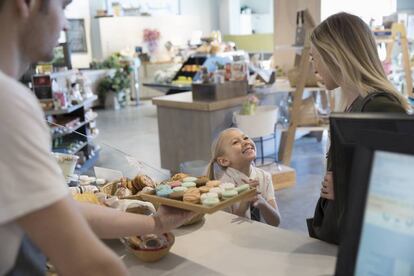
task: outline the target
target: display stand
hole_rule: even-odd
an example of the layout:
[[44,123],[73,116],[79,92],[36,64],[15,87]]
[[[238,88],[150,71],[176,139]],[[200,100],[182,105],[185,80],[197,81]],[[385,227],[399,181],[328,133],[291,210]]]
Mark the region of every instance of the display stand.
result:
[[393,47],[396,42],[399,42],[401,45],[402,57],[403,67],[405,75],[406,90],[409,97],[414,97],[413,88],[412,72],[411,70],[409,52],[408,45],[408,41],[406,31],[404,24],[400,23],[393,23],[391,29],[379,30],[373,30],[377,43],[385,43],[387,51],[386,62],[391,62],[392,56]]
[[[294,140],[299,121],[300,121],[300,114],[302,102],[303,93],[305,88],[306,82],[310,68],[310,63],[309,59],[310,55],[310,39],[309,37],[311,32],[314,27],[314,21],[311,16],[307,10],[301,12],[301,17],[305,17],[305,21],[302,27],[306,29],[301,31],[301,35],[305,36],[304,40],[304,44],[302,48],[302,52],[299,65],[299,76],[293,96],[293,102],[292,106],[291,117],[288,129],[282,133],[280,145],[279,150],[279,159],[284,165],[289,166],[291,160]],[[298,48],[298,44],[293,47]]]

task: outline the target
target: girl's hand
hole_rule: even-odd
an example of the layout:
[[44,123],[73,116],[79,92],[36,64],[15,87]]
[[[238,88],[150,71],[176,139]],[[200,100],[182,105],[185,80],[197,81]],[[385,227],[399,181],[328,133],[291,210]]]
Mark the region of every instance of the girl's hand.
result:
[[333,176],[331,171],[327,171],[329,172],[326,172],[324,179],[321,183],[322,185],[320,196],[323,198],[330,200],[334,200],[334,189]]
[[247,181],[243,179],[242,181],[247,184],[249,184],[251,188],[257,188],[259,185],[259,181],[256,179],[250,179]]
[[260,208],[265,205],[266,205],[266,201],[264,197],[259,193],[260,194],[258,194],[254,197],[252,201],[252,205],[253,207],[261,209]]

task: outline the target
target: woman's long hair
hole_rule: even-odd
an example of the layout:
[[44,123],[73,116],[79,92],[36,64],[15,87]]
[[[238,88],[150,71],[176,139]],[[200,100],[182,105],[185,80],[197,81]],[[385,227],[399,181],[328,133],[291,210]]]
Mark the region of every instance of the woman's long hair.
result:
[[320,55],[324,64],[329,71],[333,79],[336,83],[346,84],[359,93],[361,97],[365,97],[370,93],[378,91],[391,93],[398,98],[402,106],[407,110],[409,109],[408,102],[396,89],[387,78],[378,55],[377,46],[373,35],[367,24],[357,16],[346,13],[338,13],[329,17],[316,27],[311,35],[311,42]]

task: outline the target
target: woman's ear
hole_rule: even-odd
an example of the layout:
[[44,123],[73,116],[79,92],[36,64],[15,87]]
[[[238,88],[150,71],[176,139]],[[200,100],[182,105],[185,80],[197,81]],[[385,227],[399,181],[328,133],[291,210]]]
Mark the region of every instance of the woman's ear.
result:
[[227,159],[224,157],[218,157],[217,160],[217,162],[220,166],[225,167],[229,167],[231,164],[231,162]]

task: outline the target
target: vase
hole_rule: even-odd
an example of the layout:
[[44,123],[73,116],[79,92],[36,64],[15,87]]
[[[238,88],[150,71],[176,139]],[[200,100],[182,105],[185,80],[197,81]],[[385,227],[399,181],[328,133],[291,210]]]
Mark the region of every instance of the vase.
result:
[[107,92],[105,96],[105,109],[109,109],[118,110],[122,107],[121,106],[119,102],[119,97],[118,93],[111,91],[109,92]]

